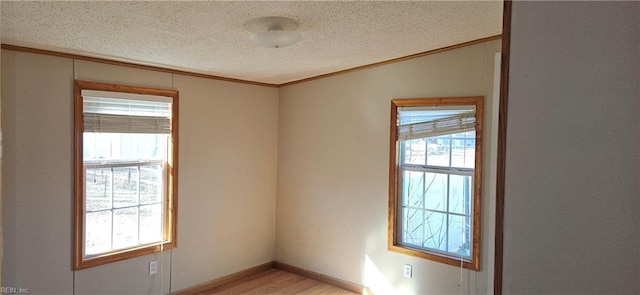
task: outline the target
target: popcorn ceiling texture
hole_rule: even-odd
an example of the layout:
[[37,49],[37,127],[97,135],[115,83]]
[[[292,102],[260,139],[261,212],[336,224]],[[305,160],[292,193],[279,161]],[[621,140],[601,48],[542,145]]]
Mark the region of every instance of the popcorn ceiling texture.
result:
[[[98,57],[259,82],[279,84],[396,58],[500,34],[502,18],[502,1],[444,2],[419,1],[379,2],[361,1],[357,2],[343,1],[320,2],[312,1],[278,2],[274,1],[238,2],[92,2],[11,2],[1,1],[1,43]],[[264,16],[282,16],[292,18],[300,23],[299,30],[303,36],[300,42],[288,47],[275,49],[258,47],[249,40],[250,33],[243,29],[243,24],[250,19]]]

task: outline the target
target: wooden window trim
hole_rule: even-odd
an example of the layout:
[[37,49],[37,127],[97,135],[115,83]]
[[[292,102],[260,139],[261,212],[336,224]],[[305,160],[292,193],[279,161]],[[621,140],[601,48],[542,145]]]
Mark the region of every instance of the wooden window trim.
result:
[[[457,266],[476,271],[480,270],[481,220],[481,213],[482,163],[483,121],[484,111],[484,96],[470,97],[430,98],[396,99],[391,100],[389,175],[388,233],[388,249],[391,251],[426,259],[450,265]],[[473,218],[473,230],[472,257],[470,261],[461,260],[460,258],[414,248],[400,243],[398,235],[398,212],[401,203],[398,193],[399,182],[398,175],[399,168],[398,163],[399,144],[397,132],[397,113],[398,107],[424,106],[425,105],[476,105],[476,135],[474,179]]]
[[[178,168],[179,140],[178,133],[179,95],[178,91],[172,90],[150,88],[91,82],[87,81],[75,80],[74,85],[74,209],[74,229],[73,270],[78,270],[150,254],[177,247],[178,182]],[[115,251],[87,259],[83,256],[84,242],[84,200],[83,163],[83,105],[82,90],[92,90],[163,96],[172,98],[171,140],[172,144],[171,160],[167,168],[167,181],[166,208],[164,214],[166,214],[164,230],[164,241],[158,243]]]

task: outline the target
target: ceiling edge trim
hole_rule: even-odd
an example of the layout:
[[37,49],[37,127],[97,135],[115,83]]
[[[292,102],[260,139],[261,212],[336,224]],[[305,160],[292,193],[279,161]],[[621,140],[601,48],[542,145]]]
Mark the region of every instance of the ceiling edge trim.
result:
[[46,55],[60,57],[68,58],[87,61],[135,68],[182,75],[231,82],[262,86],[273,87],[278,87],[278,84],[265,83],[261,82],[238,79],[206,74],[160,67],[156,66],[145,65],[129,62],[119,61],[103,58],[94,57],[83,55],[73,54],[55,51],[19,46],[2,43],[0,47],[1,49]]
[[320,75],[279,84],[278,87],[283,87],[319,79],[347,73],[370,68],[399,62],[426,56],[451,50],[474,45],[495,40],[501,39],[502,35],[500,34],[453,45],[436,49],[414,54],[392,59],[356,67],[338,71]]
[[68,58],[113,65],[142,69],[202,78],[260,86],[273,87],[283,87],[329,77],[375,67],[426,56],[451,50],[474,45],[495,40],[501,39],[503,35],[499,34],[449,46],[392,59],[356,67],[329,73],[293,81],[277,84],[268,83],[238,79],[173,69],[155,66],[145,65],[129,62],[119,61],[108,59],[48,50],[13,45],[2,43],[0,46],[1,49],[38,54]]

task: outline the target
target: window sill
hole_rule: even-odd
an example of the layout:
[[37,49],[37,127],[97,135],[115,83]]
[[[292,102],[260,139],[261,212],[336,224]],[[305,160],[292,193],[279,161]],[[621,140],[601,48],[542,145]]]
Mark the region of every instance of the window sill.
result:
[[[413,248],[407,246],[390,244],[387,250],[394,252],[402,254],[416,257],[429,260],[462,268],[475,271],[480,271],[479,259],[471,260],[460,259],[459,257],[449,256],[443,254],[432,252],[426,252],[426,251]],[[477,255],[474,257],[478,257]]]

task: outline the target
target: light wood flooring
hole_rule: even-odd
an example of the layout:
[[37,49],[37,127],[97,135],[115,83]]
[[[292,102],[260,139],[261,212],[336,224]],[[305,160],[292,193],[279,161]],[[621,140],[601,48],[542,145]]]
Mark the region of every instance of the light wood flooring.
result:
[[200,293],[200,295],[235,294],[257,294],[261,295],[276,294],[313,294],[350,295],[357,294],[322,282],[274,268],[246,278],[220,286],[210,290]]

